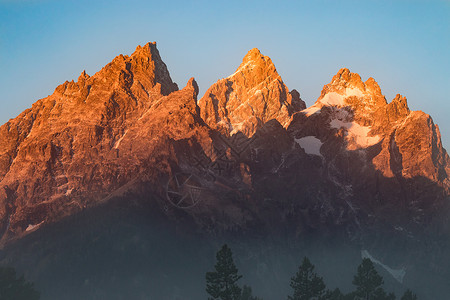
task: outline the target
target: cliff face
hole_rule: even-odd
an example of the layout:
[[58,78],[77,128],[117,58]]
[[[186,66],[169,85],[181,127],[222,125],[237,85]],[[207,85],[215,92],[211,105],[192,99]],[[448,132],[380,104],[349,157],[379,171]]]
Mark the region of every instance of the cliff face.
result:
[[227,135],[231,135],[240,131],[247,136],[252,136],[256,130],[269,120],[275,119],[286,128],[293,113],[305,108],[305,103],[300,99],[300,95],[295,89],[290,92],[282,80],[270,58],[261,54],[259,50],[255,48],[247,53],[238,69],[230,76],[220,80],[211,86],[199,101],[202,117],[209,126]]
[[138,48],[131,56],[119,56],[92,77],[82,72],[77,82],[67,82],[59,86],[52,95],[38,101],[29,109],[0,127],[0,215],[3,243],[35,230],[43,224],[51,223],[114,198],[150,197],[167,217],[178,220],[185,218],[206,232],[224,232],[237,229],[242,230],[274,231],[283,226],[298,234],[314,230],[345,229],[354,239],[363,228],[372,228],[385,223],[392,228],[400,226],[420,231],[430,218],[447,204],[449,192],[449,158],[441,143],[439,129],[426,113],[410,111],[405,98],[399,95],[388,104],[374,78],[363,82],[358,74],[342,68],[324,88],[315,104],[307,109],[296,90],[289,92],[270,59],[255,49],[250,50],[235,73],[211,86],[197,104],[198,86],[193,78],[180,91],[172,80],[153,42]]
[[57,87],[53,94],[36,102],[32,107],[0,127],[0,213],[4,238],[18,235],[38,224],[54,221],[109,198],[111,194],[138,177],[145,165],[159,156],[167,158],[151,166],[155,176],[170,166],[165,165],[170,157],[169,140],[195,137],[198,124],[203,123],[199,117],[196,102],[198,90],[196,82],[192,79],[184,89],[178,91],[177,85],[173,83],[154,43],[139,47],[131,56],[119,56],[92,77],[83,72],[76,82],[67,82]]
[[[145,248],[143,259],[155,259],[153,243],[158,243],[165,228],[177,233],[186,231],[200,233],[202,243],[223,236],[268,237],[277,244],[308,243],[310,237],[351,243],[355,248],[367,250],[385,264],[405,271],[408,282],[424,288],[433,299],[443,291],[441,282],[448,282],[450,266],[448,256],[450,231],[448,225],[450,182],[450,159],[441,142],[439,129],[430,116],[420,111],[410,111],[405,97],[398,95],[388,104],[374,78],[364,82],[358,74],[342,68],[325,87],[315,104],[307,109],[296,90],[289,91],[269,58],[255,49],[250,50],[234,74],[213,84],[199,101],[197,83],[192,78],[181,91],[173,81],[154,43],[149,43],[128,56],[120,55],[93,76],[82,73],[76,82],[67,82],[57,87],[52,95],[38,101],[29,109],[0,127],[0,221],[1,245],[8,248],[5,260],[15,256],[22,265],[21,251],[32,242],[32,249],[49,249],[36,255],[34,276],[47,278],[54,268],[71,260],[85,262],[70,246],[66,246],[66,231],[72,232],[73,241],[69,245],[91,247],[91,240],[107,237],[108,246],[113,245],[117,236],[110,228],[120,231],[119,238],[137,253],[135,260],[141,262],[140,251]],[[155,236],[143,249],[139,236],[145,237],[150,231]],[[129,225],[139,234],[130,238]],[[99,284],[104,278],[89,274]],[[88,258],[95,263],[101,252]],[[173,248],[165,237],[163,247]],[[119,216],[120,223],[116,224],[110,216]],[[131,279],[131,290],[135,290],[135,279]],[[34,257],[34,250],[29,250],[28,257]],[[59,237],[53,242],[54,230]],[[269,277],[276,273],[268,270]]]
[[[410,112],[405,96],[397,95],[388,105],[378,85],[371,77],[364,83],[358,74],[352,73],[347,69],[342,69],[333,78],[330,84],[325,85],[319,98],[314,105],[296,114],[290,125],[290,130],[299,138],[308,135],[314,136],[321,140],[330,140],[334,136],[341,137],[346,151],[358,151],[365,154],[375,151],[369,163],[385,177],[390,178],[396,174],[406,178],[412,178],[421,176],[439,184],[448,190],[448,156],[441,143],[439,129],[433,122],[430,116],[420,111]],[[319,123],[318,129],[312,128],[315,123]]]
[[393,228],[412,228],[423,231],[428,225],[428,221],[448,199],[449,188],[448,169],[448,155],[442,145],[438,128],[433,122],[430,116],[420,111],[410,111],[405,97],[398,95],[388,104],[378,85],[371,77],[364,83],[358,74],[352,73],[347,69],[341,69],[323,89],[321,95],[313,106],[294,114],[288,130],[303,149],[311,156],[321,156],[322,165],[326,170],[322,177],[327,179],[340,190],[344,200],[349,202],[350,210],[358,211],[359,219],[373,226],[381,220]]

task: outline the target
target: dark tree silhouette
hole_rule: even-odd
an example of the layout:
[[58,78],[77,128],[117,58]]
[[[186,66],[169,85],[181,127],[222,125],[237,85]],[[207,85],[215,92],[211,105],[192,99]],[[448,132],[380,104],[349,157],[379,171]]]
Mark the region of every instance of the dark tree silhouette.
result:
[[233,261],[231,249],[226,244],[217,252],[216,257],[217,262],[214,267],[215,271],[206,273],[206,281],[207,285],[206,290],[211,297],[207,299],[233,300],[239,300],[241,293],[241,288],[237,285],[237,281],[243,276],[238,275],[238,270]]
[[367,258],[364,258],[359,266],[358,265],[357,273],[354,277],[353,283],[356,287],[356,291],[352,293],[353,299],[376,300],[386,300],[395,299],[395,295],[391,294],[387,295],[382,286],[384,282],[382,277],[377,273],[371,260]]
[[13,268],[7,267],[0,267],[0,299],[5,300],[38,300],[40,297],[40,293],[34,289],[33,284],[25,280],[23,276],[16,278],[16,272]]
[[289,300],[299,300],[322,299],[326,299],[327,294],[325,287],[322,277],[319,277],[314,271],[314,266],[307,257],[305,257],[296,274],[291,279],[291,283],[290,285],[293,289],[293,295],[288,297]]
[[411,290],[407,289],[403,295],[401,299],[402,300],[415,300],[419,299],[417,297]]

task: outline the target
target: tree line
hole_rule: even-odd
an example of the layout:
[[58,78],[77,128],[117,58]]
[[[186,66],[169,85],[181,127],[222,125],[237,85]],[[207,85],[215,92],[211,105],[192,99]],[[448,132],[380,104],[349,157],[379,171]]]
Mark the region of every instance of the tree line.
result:
[[[291,279],[290,285],[292,289],[292,294],[287,296],[287,300],[396,300],[395,293],[387,293],[383,288],[384,280],[378,273],[370,259],[364,258],[359,266],[352,282],[355,287],[355,290],[347,294],[342,293],[339,288],[332,290],[327,289],[322,277],[315,272],[315,267],[306,256],[304,258],[297,271]],[[261,298],[254,296],[251,287],[245,285],[240,288],[238,281],[242,278],[233,260],[231,249],[225,243],[216,255],[216,263],[214,266],[214,271],[206,273],[206,291],[209,295],[208,300],[263,300]],[[417,296],[410,290],[408,289],[399,300],[418,300]]]
[[15,269],[10,267],[0,267],[0,300],[40,300],[40,293],[34,288],[34,284],[29,282],[25,280],[23,276],[17,276]]
[[[287,296],[287,300],[396,300],[395,293],[387,293],[383,288],[384,280],[378,273],[370,259],[364,258],[359,266],[352,282],[355,287],[355,290],[347,294],[342,293],[339,288],[332,290],[327,289],[322,277],[315,272],[315,267],[306,256],[304,258],[297,271],[291,278],[290,285],[292,289],[291,294]],[[241,286],[237,283],[243,276],[239,272],[234,262],[231,249],[225,244],[221,248],[216,254],[216,263],[214,266],[214,271],[206,273],[206,291],[209,295],[208,300],[261,300],[263,299],[253,295],[252,287],[245,285]],[[25,280],[23,276],[18,276],[13,268],[7,267],[0,267],[0,300],[36,300],[40,299],[40,293],[36,291],[33,284]],[[417,296],[408,289],[399,300],[418,300]]]

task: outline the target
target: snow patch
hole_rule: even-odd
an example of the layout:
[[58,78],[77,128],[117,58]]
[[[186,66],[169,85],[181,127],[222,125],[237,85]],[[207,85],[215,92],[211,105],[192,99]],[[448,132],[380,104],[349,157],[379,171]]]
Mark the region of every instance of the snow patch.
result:
[[314,114],[319,113],[320,113],[321,109],[320,107],[314,105],[301,111],[303,113],[308,117]]
[[233,129],[231,130],[230,135],[231,136],[239,132],[240,131],[242,132],[244,128],[244,125],[245,121],[244,121],[237,123],[233,123],[232,126]]
[[364,95],[364,94],[360,89],[356,88],[346,88],[345,93],[342,95],[336,92],[331,92],[326,94],[319,102],[323,104],[323,105],[334,106],[344,106],[345,104],[345,99],[352,96],[361,97],[365,96]]
[[116,149],[119,147],[121,142],[127,133],[128,131],[127,129],[124,134],[122,136],[115,144],[113,148]]
[[331,93],[327,93],[320,101],[322,104],[330,106],[332,105],[337,106],[343,106],[345,97],[335,92],[329,92]]
[[31,225],[33,224],[29,224],[25,231],[27,232],[32,231],[38,228],[40,225],[44,223],[44,221],[41,222],[37,224]]
[[364,94],[360,89],[356,88],[346,88],[345,97],[355,96],[358,97],[363,97],[364,95]]
[[370,127],[362,126],[355,122],[347,122],[337,119],[333,119],[330,123],[331,128],[337,128],[335,129],[345,128],[347,131],[347,136],[346,138],[349,143],[353,142],[360,147],[365,148],[374,145],[379,142],[380,138],[379,136],[368,136],[371,129]]
[[356,88],[346,88],[344,95],[342,95],[336,92],[332,92],[328,93],[317,103],[312,106],[301,111],[303,113],[308,117],[318,112],[320,113],[321,107],[326,106],[336,106],[341,107],[345,106],[345,99],[352,96],[360,97],[364,97],[364,93],[360,89]]
[[308,137],[298,138],[300,139],[295,139],[295,142],[300,145],[301,149],[302,147],[306,153],[310,155],[316,155],[322,157],[323,157],[320,152],[320,149],[323,144],[319,139],[313,136],[306,136]]
[[255,65],[253,61],[249,61],[247,62],[243,65],[239,67],[236,71],[236,72],[231,75],[227,77],[227,79],[230,78],[234,76],[241,71],[246,67],[248,66],[252,67],[256,66]]
[[379,265],[383,268],[389,273],[390,273],[392,277],[398,281],[398,282],[403,283],[404,276],[406,275],[406,270],[404,267],[400,269],[393,269],[377,260],[372,256],[370,254],[367,250],[362,250],[361,253],[361,257],[364,258],[368,258],[374,263]]

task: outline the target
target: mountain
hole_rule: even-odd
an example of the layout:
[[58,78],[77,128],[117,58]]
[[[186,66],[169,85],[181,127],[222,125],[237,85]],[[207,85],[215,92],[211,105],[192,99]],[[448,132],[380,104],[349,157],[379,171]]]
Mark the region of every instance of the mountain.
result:
[[[368,208],[368,215],[387,206],[391,212],[394,207],[398,210],[397,221],[405,211],[412,210],[418,219],[421,213],[429,217],[431,212],[424,212],[425,207],[442,205],[440,195],[449,195],[449,157],[442,145],[438,126],[434,124],[430,116],[420,111],[410,111],[405,97],[398,95],[388,104],[375,80],[370,78],[364,83],[358,74],[352,73],[347,69],[341,69],[323,89],[321,95],[314,105],[294,115],[288,129],[291,135],[310,154],[320,156],[327,171],[326,177],[342,188],[349,197],[354,197],[355,193],[361,193],[350,203],[359,202],[361,206],[367,206],[371,201],[379,202]],[[409,216],[405,216],[405,222],[411,221]]]
[[199,101],[199,106],[201,110],[201,116],[210,127],[217,130],[226,135],[232,135],[238,132],[242,132],[247,136],[252,136],[258,128],[270,120],[275,119],[286,128],[293,113],[305,108],[305,103],[300,99],[300,95],[295,89],[290,92],[282,80],[270,58],[261,54],[259,50],[255,48],[247,53],[237,71],[226,78],[220,80],[211,86]]
[[[130,56],[119,56],[92,77],[83,72],[76,82],[67,82],[57,87],[53,94],[35,103],[32,107],[2,126],[0,130],[1,156],[0,210],[3,238],[19,235],[40,224],[51,222],[105,200],[114,192],[133,181],[142,173],[143,165],[159,156],[170,156],[169,149],[165,149],[165,141],[173,139],[188,138],[192,127],[202,120],[198,116],[196,101],[198,90],[195,80],[191,80],[185,88],[178,91],[177,85],[172,82],[166,66],[162,61],[155,44],[150,44],[140,47]],[[167,131],[159,131],[165,127]]]
[[[185,246],[195,258],[220,240],[232,239],[244,255],[253,256],[244,245],[251,242],[293,257],[299,250],[320,253],[328,242],[353,254],[373,255],[396,284],[417,288],[425,300],[447,292],[444,282],[450,277],[450,261],[445,254],[450,248],[449,204],[450,172],[449,156],[442,146],[439,129],[427,114],[409,109],[406,98],[398,94],[389,104],[375,80],[370,78],[364,82],[358,74],[342,68],[324,88],[315,104],[307,108],[296,90],[289,91],[271,60],[257,49],[250,50],[234,74],[219,80],[198,100],[198,85],[192,77],[181,91],[173,81],[154,43],[148,43],[129,56],[120,55],[93,76],[82,73],[76,82],[67,82],[57,87],[52,95],[38,101],[29,109],[0,127],[0,208],[2,261],[12,261],[27,271],[23,258],[36,267],[31,273],[48,292],[55,291],[48,273],[62,274],[57,265],[69,260],[80,269],[79,248],[93,254],[87,258],[94,265],[105,249],[91,244],[87,236],[114,244],[134,245],[131,252],[150,263],[154,257],[137,250],[141,246],[153,254],[151,245],[161,243],[162,252]],[[271,251],[274,271],[258,273],[261,288],[274,293],[269,284],[271,276],[289,279],[285,266],[293,263],[280,263]],[[115,286],[103,273],[94,278],[95,286]],[[88,297],[92,287],[85,286],[87,295],[73,286],[74,299]],[[114,261],[128,260],[123,251],[118,249]],[[160,232],[167,232],[174,244],[163,242]],[[131,241],[125,228],[133,228],[136,238]],[[328,270],[330,280],[338,282],[333,271]],[[81,281],[87,271],[78,270]],[[402,276],[392,275],[392,270],[398,270]],[[41,248],[48,252],[25,250]],[[160,300],[168,295],[154,294]],[[132,280],[128,289],[136,289]],[[193,245],[184,245],[191,238]],[[159,257],[158,265],[166,260]]]

